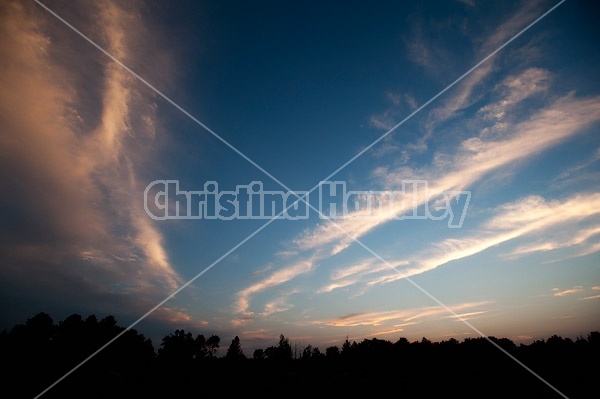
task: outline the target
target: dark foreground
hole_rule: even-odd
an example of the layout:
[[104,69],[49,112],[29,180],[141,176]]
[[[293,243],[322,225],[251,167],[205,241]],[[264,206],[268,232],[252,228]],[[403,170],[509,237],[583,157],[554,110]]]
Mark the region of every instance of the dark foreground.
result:
[[[215,356],[220,341],[218,337],[193,336],[180,330],[166,336],[157,351],[149,340],[134,330],[130,330],[44,394],[42,398],[197,398],[212,396],[238,396],[285,397],[302,395],[367,397],[382,396],[400,398],[585,398],[600,397],[600,332],[594,332],[574,340],[554,336],[525,345],[517,345],[507,339],[490,338],[501,350],[484,338],[431,342],[424,338],[420,341],[410,342],[403,338],[393,342],[374,338],[327,348],[324,353],[309,346],[294,355],[287,339],[281,335],[279,344],[253,353],[250,357],[244,354],[236,337],[223,357]],[[71,316],[57,325],[46,315],[41,314],[0,335],[3,398],[34,398],[109,340],[124,330],[111,317],[99,321],[92,317]]]

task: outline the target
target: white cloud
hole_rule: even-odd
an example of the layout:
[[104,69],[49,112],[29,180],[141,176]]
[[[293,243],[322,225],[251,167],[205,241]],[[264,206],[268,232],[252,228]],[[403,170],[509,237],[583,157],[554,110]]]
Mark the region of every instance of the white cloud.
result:
[[249,303],[251,296],[266,289],[277,286],[292,280],[297,277],[308,273],[313,270],[315,259],[306,259],[285,267],[279,269],[260,281],[253,284],[237,293],[237,297],[234,312],[250,316],[254,313],[249,311],[250,303]]
[[458,322],[462,322],[466,320],[469,320],[473,318],[473,316],[476,316],[487,313],[487,311],[476,311],[472,312],[467,312],[454,315],[450,315],[445,317],[447,318],[451,318]]
[[[542,242],[537,242],[527,245],[521,246],[509,253],[509,256],[518,256],[538,252],[543,252],[580,245],[586,243],[590,238],[600,234],[600,226],[596,226],[589,228],[583,228],[578,231],[572,228],[567,234],[563,234],[559,241],[559,239]],[[587,250],[594,247],[590,246]],[[590,251],[585,254],[591,253]]]
[[267,302],[264,306],[264,310],[260,315],[264,317],[269,316],[275,313],[284,312],[294,307],[287,300],[288,295],[285,296],[278,298],[274,300]]
[[504,79],[504,81],[495,88],[497,92],[504,93],[503,98],[499,101],[483,107],[479,109],[478,113],[486,120],[491,120],[497,123],[504,121],[509,112],[513,111],[514,107],[525,99],[537,94],[547,92],[550,85],[551,76],[549,71],[539,68],[528,68],[519,74],[510,76]]
[[[370,259],[365,259],[357,264],[353,264],[349,266],[337,268],[332,272],[331,277],[332,282],[320,288],[316,293],[322,293],[331,292],[336,289],[352,286],[361,282],[368,282],[373,278],[369,275],[376,275],[385,272],[389,272],[390,268],[388,265],[384,264],[377,259],[372,258]],[[401,264],[408,264],[405,262]]]
[[552,289],[554,297],[555,296],[560,297],[574,294],[578,293],[583,292],[583,287],[581,286],[576,286],[574,287],[569,289],[563,290],[558,289],[560,288],[554,288]]
[[578,299],[581,300],[589,300],[600,299],[600,295],[595,295],[591,296],[588,296],[580,298]]

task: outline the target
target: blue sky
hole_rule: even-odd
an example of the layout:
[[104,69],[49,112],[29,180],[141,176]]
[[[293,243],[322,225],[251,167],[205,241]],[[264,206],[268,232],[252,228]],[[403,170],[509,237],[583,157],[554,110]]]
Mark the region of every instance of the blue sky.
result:
[[[556,334],[573,337],[599,329],[600,171],[600,99],[598,33],[593,2],[567,1],[390,133],[396,125],[555,5],[553,1],[503,2],[457,1],[281,4],[277,2],[43,2],[46,6],[243,154],[293,190],[308,191],[384,134],[384,138],[329,179],[346,182],[348,190],[398,192],[408,180],[426,180],[431,198],[459,190],[471,193],[462,226],[452,229],[447,220],[401,219],[411,209],[398,203],[391,207],[386,217],[327,221],[311,210],[306,220],[275,220],[193,282],[135,327],[155,340],[178,328],[220,336],[225,345],[237,334],[247,351],[276,344],[280,333],[297,343],[322,347],[340,344],[346,338],[416,339],[478,336],[465,320],[485,334],[526,341]],[[266,220],[153,220],[144,211],[144,188],[154,180],[178,180],[182,190],[199,191],[211,180],[225,191],[260,180],[265,190],[283,190],[281,186],[36,3],[9,2],[2,6],[1,168],[3,172],[1,270],[2,321],[5,329],[43,310],[58,320],[73,313],[115,316],[122,326],[133,322],[261,227]],[[402,197],[424,209],[430,197]],[[318,208],[318,189],[309,195],[310,204]]]

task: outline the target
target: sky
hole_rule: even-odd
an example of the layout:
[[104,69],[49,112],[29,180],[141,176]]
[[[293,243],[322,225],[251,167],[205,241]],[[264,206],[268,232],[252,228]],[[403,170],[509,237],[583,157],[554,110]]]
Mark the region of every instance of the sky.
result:
[[[133,324],[158,347],[161,337],[177,329],[220,337],[223,348],[237,335],[246,353],[277,344],[281,333],[299,346],[340,346],[345,339],[438,340],[489,335],[524,342],[556,335],[574,338],[600,329],[600,66],[598,7],[594,2],[569,0],[523,31],[559,1],[306,2],[138,1],[42,1],[2,1],[0,17],[0,171],[3,185],[0,200],[0,328],[8,328],[44,311],[57,322],[72,314],[114,315],[121,326]],[[172,217],[179,208],[200,204],[160,190],[164,181],[177,181],[179,191],[209,194],[206,183],[230,197],[220,218],[198,211],[195,218]],[[249,205],[242,193],[260,187],[266,192],[286,194],[292,217],[258,218],[261,203]],[[293,193],[307,193],[307,203],[294,204]]]

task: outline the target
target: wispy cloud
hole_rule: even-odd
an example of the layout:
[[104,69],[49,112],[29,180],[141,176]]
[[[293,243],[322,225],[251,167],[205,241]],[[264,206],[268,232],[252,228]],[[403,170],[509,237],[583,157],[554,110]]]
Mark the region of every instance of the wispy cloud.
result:
[[[373,333],[362,336],[360,338],[376,337],[380,337],[392,334],[396,334],[400,332],[404,332],[406,329],[402,327],[403,328],[395,328],[387,330],[378,331]],[[414,322],[410,322],[408,323],[404,323],[403,325],[404,327],[413,325],[418,324]],[[360,337],[353,337],[352,340],[359,338]]]
[[191,317],[188,313],[186,309],[181,308],[171,307],[166,306],[156,310],[153,318],[169,323],[181,325],[185,325],[195,329],[204,328],[209,325],[209,322],[205,320],[196,320]]
[[575,294],[582,292],[584,290],[582,286],[575,286],[575,287],[568,289],[562,290],[558,288],[554,288],[552,289],[554,297],[555,296],[560,297]]
[[[580,245],[586,243],[591,238],[599,234],[600,234],[600,226],[594,226],[596,227],[584,228],[578,231],[569,231],[568,234],[563,234],[560,240],[556,240],[532,243],[528,245],[521,246],[509,253],[509,256],[513,257],[538,252],[543,252]],[[592,253],[584,249],[586,254]],[[588,250],[594,247],[588,247]]]
[[563,182],[568,179],[569,179],[575,174],[593,165],[600,160],[600,148],[597,148],[594,154],[588,159],[570,168],[563,172],[555,178],[555,182]]
[[535,0],[533,1],[526,1],[522,2],[522,6],[510,17],[496,28],[494,32],[489,36],[483,44],[480,50],[481,52],[486,54],[490,53],[532,22],[541,15],[541,13],[547,10],[542,8],[544,2],[541,0]]
[[388,130],[395,126],[398,122],[397,118],[402,115],[415,110],[419,107],[417,101],[411,93],[405,93],[403,94],[388,92],[386,98],[391,106],[389,107],[381,113],[372,115],[369,121],[370,126],[376,129],[384,130]]
[[[437,127],[458,115],[459,111],[463,110],[472,105],[484,94],[476,89],[487,82],[491,75],[496,70],[497,56],[488,60],[460,82],[453,90],[455,94],[443,100],[440,105],[429,112],[426,123],[425,134],[415,143],[409,147],[421,152],[427,148],[427,143],[434,133]],[[521,30],[538,17],[541,12],[540,1],[524,2],[522,7],[513,14],[478,45],[472,64],[475,64],[490,54]],[[425,62],[423,60],[412,58],[416,63]],[[438,63],[438,68],[446,63]],[[423,40],[417,40],[418,44]]]
[[473,318],[473,316],[476,316],[487,313],[487,311],[476,311],[472,312],[467,312],[454,315],[450,315],[445,317],[453,319],[458,322],[462,322],[464,320],[469,320]]
[[[321,325],[333,327],[349,327],[366,326],[377,327],[383,325],[388,325],[391,327],[403,327],[415,324],[426,319],[436,318],[449,312],[446,309],[440,306],[434,307],[425,307],[402,310],[393,310],[350,314],[335,318],[313,321],[309,324]],[[469,302],[448,306],[455,312],[459,312],[468,309],[481,308],[492,303],[489,301],[480,301],[478,302]],[[484,313],[485,309],[478,312]]]
[[[595,295],[590,295],[583,297],[577,298],[580,300],[591,300],[600,299],[600,294],[593,294]],[[600,291],[600,286],[594,286],[590,288],[593,290],[591,291]],[[576,288],[578,288],[577,286]]]
[[404,40],[406,51],[406,55],[409,60],[418,66],[422,68],[429,74],[439,79],[443,72],[443,66],[448,64],[448,61],[452,58],[450,53],[446,46],[431,40],[428,28],[425,21],[420,18],[415,18],[411,23],[411,32],[410,37],[406,37]]
[[266,329],[258,329],[256,330],[247,330],[241,331],[240,335],[241,335],[246,338],[250,339],[271,340],[275,340],[277,337],[277,335],[273,333]]
[[[389,265],[383,263],[379,260],[375,258],[370,258],[363,260],[356,264],[352,264],[348,266],[339,267],[332,272],[330,283],[320,288],[316,293],[323,293],[330,292],[336,289],[353,286],[359,283],[366,283],[370,286],[375,276],[382,275],[387,276],[391,269]],[[408,260],[394,262],[393,267],[398,268],[409,264]]]
[[285,258],[296,256],[298,255],[298,251],[280,251],[275,254],[277,256],[279,256]]
[[334,270],[331,275],[332,283],[323,287],[318,291],[319,293],[330,292],[334,289],[356,284],[357,283],[364,280],[369,275],[389,271],[389,266],[380,262],[378,259],[370,258],[372,259],[366,259],[356,264],[352,264],[349,266],[341,267]]
[[456,0],[460,3],[462,3],[470,7],[475,7],[475,0]]
[[[315,264],[316,258],[302,260],[293,264],[279,269],[260,281],[251,285],[238,293],[234,311],[237,313],[245,314],[249,317],[253,315],[253,312],[248,311],[250,305],[249,301],[251,296],[268,288],[272,288],[292,280],[297,277],[308,273],[313,270]],[[249,320],[247,317],[242,320]]]
[[260,313],[260,317],[266,317],[271,315],[275,313],[283,312],[289,310],[293,308],[293,304],[288,301],[290,296],[299,292],[298,290],[290,290],[284,294],[268,302],[264,306],[264,311]]
[[579,298],[579,300],[589,300],[600,299],[600,294],[598,295],[587,296],[585,297]]
[[[180,278],[171,264],[160,231],[149,221],[140,203],[142,190],[139,179],[151,160],[145,158],[145,152],[154,138],[156,123],[154,100],[140,89],[128,72],[102,57],[95,59],[68,57],[62,46],[82,46],[80,38],[61,37],[50,29],[28,3],[8,2],[2,6],[0,65],[3,89],[0,95],[1,121],[6,133],[0,137],[0,168],[12,171],[9,196],[3,196],[3,208],[31,217],[11,219],[20,228],[4,240],[0,250],[10,261],[4,269],[6,273],[21,268],[31,253],[38,253],[40,263],[56,258],[56,268],[63,268],[65,273],[102,291],[130,295],[162,296],[179,285]],[[135,7],[123,8],[115,3],[107,2],[100,5],[88,4],[82,12],[95,14],[94,31],[109,52],[132,66],[138,62],[135,30],[146,30]],[[172,317],[183,317],[181,312],[172,312]],[[65,41],[52,42],[58,36]],[[32,279],[44,277],[32,275]]]

